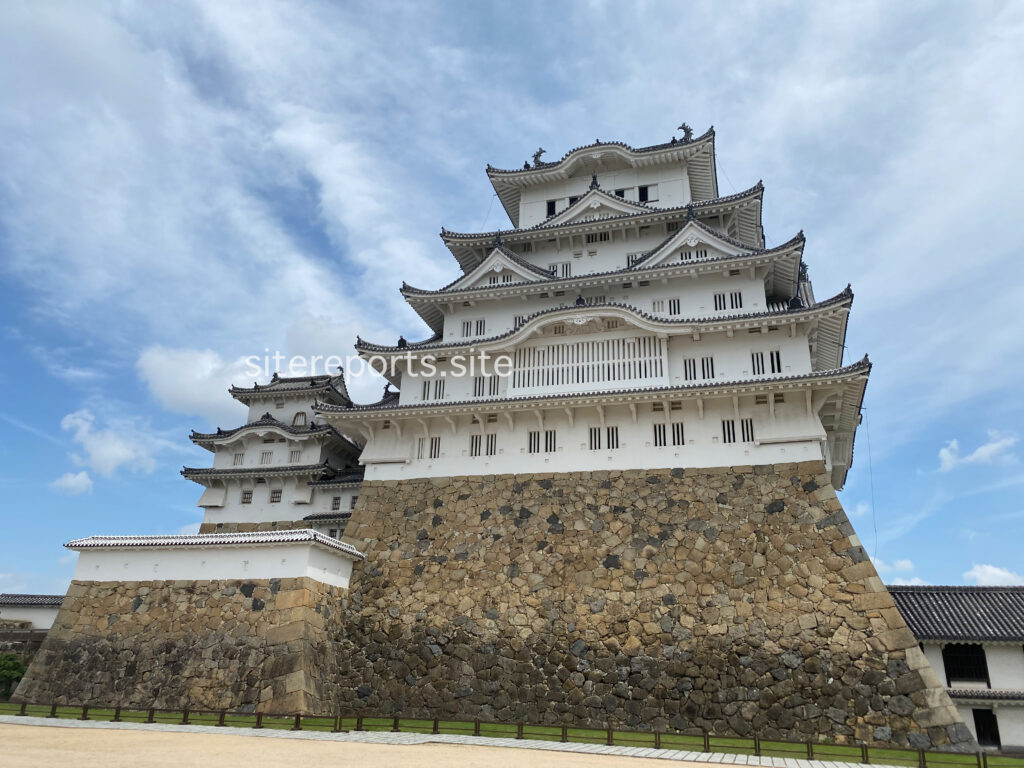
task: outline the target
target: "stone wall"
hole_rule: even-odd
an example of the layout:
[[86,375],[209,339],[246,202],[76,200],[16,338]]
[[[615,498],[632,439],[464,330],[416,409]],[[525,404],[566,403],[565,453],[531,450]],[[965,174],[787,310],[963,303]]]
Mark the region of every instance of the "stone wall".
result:
[[328,627],[339,658],[338,697],[345,708],[428,717],[449,715],[511,721],[650,727],[791,739],[829,739],[933,747],[973,746],[969,733],[857,541],[821,462],[699,470],[624,471],[420,479],[365,482],[345,538],[368,555],[354,570],[345,627]]
[[338,690],[326,684],[336,667],[335,646],[326,641],[325,626],[338,622],[341,591],[304,577],[278,580],[230,581],[73,582],[56,621],[16,691],[15,701],[148,708],[224,709],[283,713],[332,711]]

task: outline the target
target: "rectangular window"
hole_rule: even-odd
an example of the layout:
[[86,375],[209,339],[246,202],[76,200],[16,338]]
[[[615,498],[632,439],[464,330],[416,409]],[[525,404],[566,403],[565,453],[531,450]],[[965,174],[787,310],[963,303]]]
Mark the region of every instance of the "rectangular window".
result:
[[683,363],[684,379],[689,381],[692,380],[696,380],[697,376],[696,371],[696,358],[684,358]]
[[754,427],[752,418],[741,419],[741,433],[742,441],[746,443],[754,442]]
[[601,450],[601,427],[591,427],[589,430],[589,446],[590,450]]
[[426,458],[426,437],[419,437],[417,440],[417,459],[422,459]]
[[497,396],[499,393],[499,384],[500,380],[497,375],[493,375],[489,377],[488,384],[488,392],[489,396]]
[[673,446],[681,446],[685,445],[683,422],[674,422],[672,425],[672,442]]
[[251,504],[253,496],[253,490],[243,490],[241,493],[241,504]]
[[571,206],[575,204],[581,198],[578,196],[571,196],[568,198],[568,202],[569,206]]
[[706,356],[701,359],[702,367],[702,379],[713,379],[715,376],[713,356]]
[[239,453],[235,453],[233,457],[233,466],[239,466],[243,465],[244,459],[244,452]]
[[475,324],[475,329],[476,335],[484,335],[486,328],[486,321],[483,319],[478,319]]
[[340,510],[341,506],[341,497],[339,496],[332,497],[331,508],[332,511],[336,511]]
[[336,539],[338,538],[338,529],[336,528],[331,528],[328,532],[328,536],[331,538]]
[[598,232],[596,233],[588,233],[585,237],[585,242],[588,244],[599,242],[606,242],[610,241],[610,232]]
[[472,335],[472,321],[463,321],[461,325],[461,332],[463,339]]
[[662,447],[666,446],[666,425],[663,423],[653,425],[654,439],[654,443],[655,447]]
[[470,435],[470,444],[469,455],[472,457],[477,457],[481,455],[481,449],[482,437],[478,434]]
[[627,267],[631,267],[641,260],[642,260],[645,255],[645,252],[635,252],[631,253],[626,253],[626,261]]
[[566,262],[561,262],[549,264],[549,271],[552,277],[570,277],[572,273],[572,264],[571,260]]
[[990,686],[986,655],[983,645],[977,644],[951,643],[942,647],[942,654],[948,685],[954,685],[954,681],[973,682],[983,682]]
[[284,408],[285,404],[285,400],[277,400],[279,401],[275,401],[275,408],[279,409]]
[[606,296],[596,296],[592,297],[588,297],[585,302],[589,305],[602,305],[606,303]]
[[492,275],[488,277],[488,281],[489,285],[494,285],[498,284],[499,278],[497,275]]
[[530,431],[528,434],[528,453],[540,453],[540,431]]
[[638,186],[638,202],[647,202],[649,199],[650,188],[646,185],[641,185],[643,186]]
[[356,506],[359,496],[357,495],[353,495],[350,500],[349,510],[355,510]]
[[625,198],[625,193],[626,191],[623,187],[622,189],[618,189],[614,190],[614,194],[619,197],[621,198]]
[[549,217],[555,215],[556,211],[557,200],[552,199],[546,201],[546,215]]
[[754,352],[751,354],[752,364],[752,375],[759,375],[763,374],[765,369],[764,364],[764,354],[761,352]]
[[675,298],[669,300],[668,306],[670,307],[668,311],[669,315],[680,315],[680,299]]
[[773,398],[775,404],[781,404],[785,402],[785,393],[774,393]]
[[565,335],[565,324],[557,324],[552,327],[552,331],[553,335]]
[[441,437],[431,437],[430,442],[430,458],[435,459],[439,458],[440,454]]
[[769,353],[771,373],[775,374],[783,372],[782,371],[780,351],[774,350]]
[[282,498],[282,489],[275,489],[270,491],[270,503],[280,503]]
[[722,427],[723,443],[735,443],[736,441],[735,421],[731,419],[722,420]]
[[998,728],[997,718],[993,710],[989,709],[973,709],[972,714],[975,726],[975,730],[979,746],[1001,748],[1001,741]]
[[441,378],[435,380],[433,390],[434,399],[443,399],[445,392],[445,379]]
[[670,233],[678,231],[680,224],[679,222],[667,222],[666,225],[666,233]]
[[525,320],[525,316],[521,315],[516,315],[514,318],[514,327],[518,328],[520,326],[524,324]]
[[610,426],[606,428],[607,445],[607,449],[611,450],[619,448],[619,434],[617,426]]
[[742,292],[738,291],[734,291],[730,293],[730,308],[735,309],[742,308],[743,305],[742,300]]
[[493,456],[497,454],[496,440],[497,436],[494,432],[486,435],[486,442],[485,451],[487,456]]
[[726,310],[726,296],[724,292],[722,293],[714,293],[714,307],[716,311],[722,310]]
[[300,460],[301,454],[301,450],[291,450],[289,453],[289,463],[296,463]]
[[481,376],[474,377],[473,392],[474,397],[483,397],[485,390],[485,377]]
[[272,451],[261,451],[260,464],[263,465],[267,465],[271,464],[272,456]]
[[513,275],[508,273],[504,273],[506,274],[502,274],[501,278],[503,283],[511,283],[513,280]]
[[424,380],[422,383],[422,400],[428,400],[430,397],[431,385],[430,381]]
[[545,452],[551,453],[556,451],[556,430],[545,430]]
[[665,299],[659,299],[657,300],[652,300],[652,311],[656,313],[664,312],[665,304]]

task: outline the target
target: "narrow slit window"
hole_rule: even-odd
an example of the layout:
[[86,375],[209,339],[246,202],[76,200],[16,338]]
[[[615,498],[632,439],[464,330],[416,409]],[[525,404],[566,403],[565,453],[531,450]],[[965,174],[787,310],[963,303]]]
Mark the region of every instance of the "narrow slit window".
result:
[[653,424],[654,442],[655,447],[662,447],[666,446],[666,434],[667,432],[665,423]]
[[674,422],[672,425],[672,446],[681,446],[685,445],[683,422]]
[[746,443],[754,442],[754,427],[752,418],[741,419],[741,433],[742,441]]
[[589,446],[590,450],[600,450],[602,441],[601,438],[601,431],[600,427],[591,427],[589,430]]
[[726,296],[724,292],[722,293],[714,293],[714,309],[717,311],[726,310]]
[[612,450],[619,448],[619,431],[618,426],[610,426],[606,428],[607,449]]
[[726,420],[722,420],[722,429],[723,443],[736,443],[736,437],[735,420],[728,419]]
[[430,459],[436,459],[440,457],[440,453],[441,437],[431,437],[430,442]]
[[478,434],[470,435],[470,444],[469,453],[470,457],[477,457],[481,455],[481,450],[482,436]]
[[752,368],[752,375],[760,375],[764,373],[765,369],[763,352],[754,352],[751,354]]
[[783,372],[782,371],[780,350],[774,350],[769,353],[771,373],[776,374]]
[[486,435],[486,443],[485,452],[487,456],[493,456],[497,454],[497,448],[496,444],[497,436],[494,432]]
[[715,377],[714,362],[713,356],[702,357],[702,379],[712,379]]

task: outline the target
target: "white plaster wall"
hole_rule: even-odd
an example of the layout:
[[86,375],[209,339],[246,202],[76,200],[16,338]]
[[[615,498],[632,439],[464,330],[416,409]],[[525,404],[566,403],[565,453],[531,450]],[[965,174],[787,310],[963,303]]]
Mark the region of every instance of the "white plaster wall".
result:
[[[331,512],[334,497],[340,497],[340,511],[351,511],[353,497],[358,496],[358,489],[341,489],[307,488],[308,476],[290,480],[282,494],[283,502],[269,503],[270,490],[275,487],[272,483],[254,485],[252,480],[245,479],[233,480],[226,484],[226,495],[224,507],[206,507],[203,522],[212,524],[245,522],[260,523],[287,520],[299,520],[309,515]],[[300,488],[305,493],[312,491],[309,503],[297,504],[293,500]],[[242,489],[253,489],[253,504],[241,504]]]
[[[323,438],[299,438],[287,437],[276,431],[269,431],[261,435],[250,433],[242,436],[231,442],[218,445],[214,454],[213,468],[219,469],[271,467],[292,464],[300,465],[320,463],[326,455]],[[272,452],[269,464],[261,464],[262,452]],[[235,465],[233,456],[237,453],[244,453],[242,465]],[[297,460],[291,461],[291,453],[294,449],[300,452]]]
[[[626,168],[597,172],[597,178],[601,188],[610,193],[620,188],[627,189],[625,199],[637,200],[636,186],[658,184],[658,197],[657,206],[666,208],[684,205],[691,200],[689,182],[684,162],[674,162],[652,168]],[[589,190],[592,179],[592,171],[580,169],[571,178],[546,184],[523,188],[520,204],[520,227],[525,228],[539,223],[547,219],[547,199],[558,199],[556,209],[559,213],[567,207],[569,196],[582,196]]]
[[286,394],[279,394],[264,398],[254,399],[249,407],[248,422],[257,421],[268,412],[274,418],[288,425],[292,425],[294,417],[297,412],[305,412],[307,419],[307,424],[315,415],[311,409],[315,398],[307,394],[297,394],[293,392]]
[[[547,411],[544,418],[544,428],[557,430],[557,452],[527,453],[528,431],[539,429],[533,413],[515,413],[512,429],[501,412],[494,423],[483,423],[483,433],[496,433],[498,455],[469,457],[470,434],[481,431],[480,425],[471,425],[469,416],[455,416],[456,434],[444,419],[427,419],[426,427],[406,425],[400,437],[396,429],[382,430],[366,446],[360,461],[367,466],[366,480],[482,474],[680,467],[713,467],[818,460],[823,458],[820,441],[813,436],[825,436],[819,418],[807,414],[806,408],[797,402],[777,406],[774,423],[768,405],[755,405],[754,396],[740,398],[739,417],[754,420],[755,442],[770,439],[782,442],[723,444],[722,439],[722,418],[735,418],[731,399],[706,401],[702,419],[694,402],[682,401],[681,409],[668,412],[670,421],[683,421],[686,446],[671,446],[671,427],[666,428],[669,446],[654,447],[653,423],[665,421],[665,412],[654,412],[651,405],[639,405],[637,423],[626,406],[610,406],[605,409],[605,426],[618,425],[620,447],[616,450],[589,450],[589,427],[602,426],[595,408],[576,408],[572,427],[563,411]],[[441,437],[441,456],[436,459],[417,459],[417,440],[424,435]],[[737,441],[741,440],[740,423],[736,422]]]
[[41,606],[0,606],[0,619],[12,621],[30,621],[33,629],[50,629],[58,613],[59,607]]
[[245,545],[148,548],[89,549],[80,550],[73,578],[78,581],[218,580],[234,579],[259,579],[308,577],[323,583],[344,588],[348,587],[353,563],[349,557],[310,542],[295,543],[267,545]]
[[949,683],[946,674],[942,655],[941,644],[933,643],[923,643],[923,651],[929,663],[943,685],[948,687]]
[[1024,647],[1020,645],[1008,645],[984,644],[991,685],[993,689],[1003,689],[1024,690]]
[[1000,734],[1000,739],[1003,750],[1012,749],[1020,750],[1024,749],[1024,706],[1003,706],[997,705],[994,707]]

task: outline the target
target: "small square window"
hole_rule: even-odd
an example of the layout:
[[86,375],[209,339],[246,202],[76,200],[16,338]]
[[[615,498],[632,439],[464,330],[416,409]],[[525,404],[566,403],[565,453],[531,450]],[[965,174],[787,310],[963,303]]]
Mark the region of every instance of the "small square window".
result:
[[271,490],[270,497],[270,503],[277,503],[281,502],[282,498],[282,489],[275,489]]
[[253,490],[243,490],[241,494],[241,504],[251,504],[253,496]]
[[243,465],[244,461],[244,452],[234,453],[233,460],[233,466],[239,466]]
[[334,511],[340,510],[341,506],[341,497],[339,496],[332,497],[331,510]]

